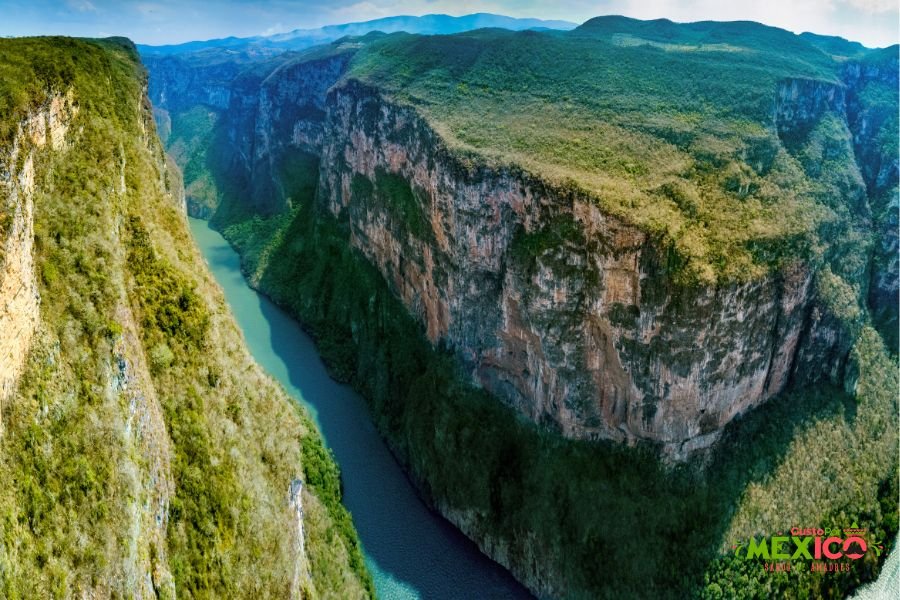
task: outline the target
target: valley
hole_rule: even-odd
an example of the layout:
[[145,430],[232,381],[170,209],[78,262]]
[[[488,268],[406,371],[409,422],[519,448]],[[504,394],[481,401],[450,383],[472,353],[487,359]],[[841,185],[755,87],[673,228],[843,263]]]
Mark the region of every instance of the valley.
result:
[[[569,598],[832,598],[881,593],[896,577],[900,485],[898,343],[900,164],[900,50],[744,21],[680,22],[603,16],[578,21],[475,15],[383,16],[379,19],[256,35],[138,46],[127,38],[13,37],[0,39],[0,480],[0,598]],[[57,8],[89,23],[110,11],[99,1]],[[222,4],[222,16],[253,20],[280,8]],[[133,24],[162,23],[168,6],[137,7]],[[784,554],[794,530],[804,531],[815,551]]]
[[[424,498],[539,597],[716,594],[741,576],[766,589],[783,584],[821,594],[821,585],[851,586],[860,569],[831,584],[813,574],[774,579],[722,555],[734,538],[779,528],[806,514],[825,521],[846,513],[851,501],[828,491],[838,472],[854,481],[867,471],[866,521],[889,537],[895,526],[889,505],[897,477],[859,466],[893,463],[895,435],[881,426],[896,418],[888,343],[895,318],[871,298],[896,275],[869,267],[890,255],[889,205],[896,192],[896,162],[886,137],[892,129],[897,52],[830,48],[840,59],[821,51],[824,38],[798,36],[750,24],[678,25],[611,18],[593,20],[569,33],[480,31],[449,36],[368,35],[245,64],[204,55],[148,57],[152,95],[171,150],[202,161],[186,162],[189,211],[208,219],[237,248],[250,283],[292,313],[312,335],[334,378],[351,384],[367,398],[373,420]],[[686,72],[689,63],[719,84],[702,90]],[[828,447],[827,477],[803,467]],[[726,37],[734,47],[724,52],[703,45]],[[587,53],[590,69],[561,59]],[[610,581],[602,564],[628,565]],[[538,115],[551,118],[553,129],[537,128]],[[683,92],[662,97],[653,84]],[[661,63],[669,79],[652,74]]]

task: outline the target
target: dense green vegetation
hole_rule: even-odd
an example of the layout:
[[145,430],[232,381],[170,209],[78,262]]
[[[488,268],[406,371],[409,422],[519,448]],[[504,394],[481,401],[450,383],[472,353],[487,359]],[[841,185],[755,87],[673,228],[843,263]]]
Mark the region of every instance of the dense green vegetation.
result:
[[214,129],[219,117],[217,112],[202,106],[198,106],[187,111],[174,114],[171,119],[171,129],[166,141],[166,150],[181,168],[185,182],[190,182],[185,188],[186,199],[191,203],[192,211],[197,214],[208,213],[216,204],[217,193],[214,181],[205,166],[207,159],[207,151],[213,144]]
[[[35,259],[41,299],[39,328],[19,388],[3,405],[0,461],[0,597],[9,598],[126,597],[151,576],[154,590],[162,598],[288,597],[297,563],[291,531],[293,514],[286,500],[292,479],[306,478],[304,501],[308,577],[300,579],[303,597],[357,598],[375,595],[349,514],[341,504],[337,469],[308,416],[251,361],[220,292],[193,246],[168,173],[141,94],[145,76],[129,41],[52,38],[0,40],[0,144],[8,146],[26,112],[44,104],[50,93],[71,93],[78,108],[64,149],[37,151],[21,137],[23,151],[35,151]],[[169,507],[161,523],[141,513],[160,494]]]
[[[897,531],[897,436],[895,432],[897,375],[877,335],[867,328],[854,351],[861,376],[855,401],[841,390],[826,386],[789,394],[732,425],[705,471],[689,466],[669,470],[661,466],[653,451],[563,440],[524,421],[487,394],[464,383],[451,356],[429,345],[420,327],[392,295],[377,271],[347,245],[346,225],[316,211],[311,200],[272,220],[251,219],[224,229],[245,258],[245,266],[258,285],[309,327],[335,377],[352,382],[370,401],[374,419],[429,500],[442,506],[475,511],[471,532],[478,539],[519,539],[510,551],[514,557],[534,553],[561,577],[572,597],[769,597],[773,594],[789,597],[835,596],[876,575],[880,566],[872,557],[841,576],[804,573],[794,578],[764,574],[761,563],[728,560],[733,538],[774,533],[801,522],[841,526],[854,521],[876,533],[880,540],[892,540]],[[553,240],[528,239],[522,241],[522,253]],[[528,547],[527,531],[542,542]]]
[[[868,164],[842,115],[827,111],[809,123],[778,131],[771,116],[778,83],[789,78],[837,84],[843,57],[866,58],[869,52],[834,39],[802,37],[752,23],[676,25],[611,18],[596,20],[571,33],[480,31],[454,36],[387,35],[356,54],[349,75],[418,110],[465,161],[520,165],[555,184],[592,193],[603,208],[658,234],[673,248],[686,282],[753,277],[788,260],[806,257],[819,272],[814,283],[826,317],[840,322],[853,349],[845,389],[825,385],[790,392],[731,425],[707,463],[666,469],[651,449],[568,441],[523,421],[489,395],[468,385],[451,354],[433,346],[372,266],[348,244],[348,224],[316,206],[310,186],[318,168],[309,158],[286,157],[279,169],[291,201],[284,213],[265,219],[249,210],[245,190],[208,160],[223,201],[213,220],[241,253],[250,279],[309,328],[335,377],[351,382],[369,401],[375,421],[428,499],[444,508],[472,515],[466,531],[478,540],[510,542],[509,556],[520,565],[538,561],[559,577],[570,597],[838,597],[879,573],[881,560],[873,554],[840,575],[809,573],[796,564],[793,574],[766,574],[760,562],[734,560],[731,544],[751,536],[771,535],[792,526],[865,527],[889,549],[897,533],[898,460],[896,343],[885,348],[865,301],[873,238],[867,203],[873,201]],[[349,190],[382,204],[415,235],[428,236],[413,186],[378,172],[375,181],[354,177]],[[535,256],[561,242],[584,243],[572,219],[561,218],[532,233],[517,232],[511,250],[519,268],[533,268]],[[896,114],[896,92],[875,84],[861,94],[860,105],[878,115]],[[890,157],[896,144],[896,125],[880,127],[877,155]],[[891,217],[878,201],[871,206],[878,219]],[[895,189],[877,197],[891,203]]]
[[[752,277],[790,257],[820,255],[820,238],[828,239],[834,223],[845,215],[827,199],[843,198],[848,180],[826,170],[813,174],[781,141],[773,123],[773,96],[780,82],[793,78],[837,84],[840,63],[806,40],[785,31],[752,23],[701,23],[679,25],[666,21],[638,21],[617,17],[594,18],[572,32],[510,32],[486,29],[453,36],[392,35],[373,42],[355,56],[348,76],[377,87],[394,101],[411,104],[434,126],[457,152],[494,163],[519,165],[558,185],[579,188],[591,193],[605,209],[666,238],[685,259],[684,279],[708,281]],[[844,144],[831,143],[838,163],[850,149],[846,131],[820,133]],[[891,140],[896,147],[896,129]]]

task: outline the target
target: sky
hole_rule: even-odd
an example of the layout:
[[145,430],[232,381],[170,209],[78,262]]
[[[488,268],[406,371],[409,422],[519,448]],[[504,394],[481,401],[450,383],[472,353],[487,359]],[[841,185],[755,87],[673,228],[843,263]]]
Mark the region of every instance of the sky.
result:
[[579,23],[598,15],[618,14],[645,19],[665,17],[679,22],[703,20],[753,20],[780,27],[799,33],[805,31],[844,37],[872,47],[896,44],[900,35],[899,0],[485,0],[82,0],[0,0],[0,36],[59,34],[89,37],[126,36],[138,43],[166,44],[233,36],[244,37],[285,32],[293,29],[367,20],[395,15],[419,15],[433,13],[461,15],[477,12],[488,12],[512,16],[567,20]]

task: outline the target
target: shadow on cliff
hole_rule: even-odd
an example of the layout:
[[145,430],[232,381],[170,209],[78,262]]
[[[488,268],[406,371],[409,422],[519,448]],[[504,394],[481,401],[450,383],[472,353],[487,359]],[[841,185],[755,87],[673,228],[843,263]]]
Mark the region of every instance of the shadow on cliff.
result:
[[343,502],[353,515],[354,523],[370,561],[377,567],[371,570],[381,593],[388,597],[403,597],[404,593],[413,592],[422,598],[529,597],[528,593],[501,567],[481,556],[476,546],[445,520],[428,509],[418,497],[376,430],[364,400],[347,385],[343,385],[330,378],[312,341],[289,316],[267,299],[259,296],[259,308],[270,326],[270,348],[283,363],[289,383],[314,410],[318,426],[341,467],[344,498]]
[[[429,503],[467,516],[462,529],[533,589],[571,597],[688,597],[702,588],[704,573],[732,541],[723,539],[748,486],[772,475],[811,422],[832,419],[854,420],[857,405],[840,390],[824,385],[778,397],[731,424],[703,463],[665,469],[651,448],[626,448],[610,444],[566,440],[526,422],[486,393],[463,384],[453,357],[428,345],[422,332],[371,265],[347,247],[345,225],[306,206],[275,238],[243,240],[254,252],[263,246],[272,258],[262,276],[260,287],[317,333],[318,350],[297,324],[265,299],[259,305],[271,327],[271,347],[284,363],[287,380],[315,409],[320,427],[341,466],[346,487],[344,498],[368,554],[375,579],[400,595],[414,591],[426,598],[508,597],[525,593],[504,571],[476,556],[473,544],[445,521],[434,516],[416,496],[377,432],[387,438]],[[318,352],[369,401],[329,378]],[[213,221],[238,223],[240,209],[225,201]],[[799,480],[796,489],[780,490],[789,498],[805,494]],[[745,536],[773,533],[747,531]]]
[[387,598],[417,597],[443,599],[485,597],[526,598],[530,595],[509,573],[480,554],[477,547],[450,524],[423,504],[376,430],[364,401],[355,391],[330,377],[312,340],[291,317],[265,297],[250,290],[239,269],[239,258],[229,246],[205,246],[206,258],[226,292],[231,308],[244,331],[245,339],[256,360],[291,393],[306,402],[326,443],[334,453],[342,471],[343,503],[350,510],[380,594]]
[[[821,386],[779,397],[730,425],[704,465],[692,464],[669,469],[662,466],[653,450],[567,440],[524,421],[488,394],[460,382],[459,368],[451,356],[428,345],[421,330],[360,255],[344,247],[339,224],[313,225],[303,210],[271,251],[276,258],[262,276],[262,288],[305,320],[318,335],[319,351],[367,397],[373,416],[357,426],[374,435],[373,419],[412,473],[420,492],[430,504],[466,514],[462,529],[483,547],[488,547],[531,588],[544,591],[561,590],[573,597],[684,597],[700,589],[706,569],[718,557],[732,519],[748,485],[766,480],[777,468],[807,425],[821,419],[853,419],[855,405],[840,389]],[[423,526],[424,517],[414,516],[415,530],[402,531],[397,514],[427,512],[421,503],[389,499],[393,488],[410,485],[395,479],[396,467],[371,466],[358,455],[356,434],[348,434],[341,414],[349,389],[329,381],[323,369],[314,377],[300,369],[292,370],[291,381],[318,408],[321,425],[342,466],[348,487],[346,500],[363,540],[380,540],[366,547],[378,567],[433,598],[428,586],[447,586],[447,579],[427,563],[442,552],[435,544],[467,545],[447,523]],[[297,340],[273,327],[272,347],[289,356]],[[392,474],[371,484],[356,485],[382,467]],[[374,498],[384,502],[380,507],[367,506]],[[305,338],[311,356],[317,355],[312,343]],[[783,492],[799,497],[802,488]]]

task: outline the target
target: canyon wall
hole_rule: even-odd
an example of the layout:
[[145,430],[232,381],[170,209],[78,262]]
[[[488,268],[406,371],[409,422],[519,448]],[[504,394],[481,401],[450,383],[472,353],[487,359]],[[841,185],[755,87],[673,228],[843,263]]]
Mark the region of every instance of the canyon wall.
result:
[[870,198],[876,236],[868,299],[874,318],[889,347],[896,351],[898,344],[900,293],[900,222],[900,194],[897,189],[900,176],[900,160],[895,138],[898,127],[896,110],[879,110],[879,106],[864,102],[867,92],[870,97],[876,93],[879,86],[896,90],[899,84],[900,60],[894,50],[886,63],[851,63],[844,68],[842,76],[848,88],[847,113],[858,163]]
[[[281,179],[294,151],[321,156],[317,199],[335,216],[350,223],[351,243],[371,261],[435,343],[452,348],[475,381],[530,418],[573,438],[658,442],[672,458],[681,458],[714,442],[727,422],[797,382],[839,381],[849,344],[815,292],[815,265],[795,261],[756,281],[712,286],[685,286],[674,282],[671,249],[644,232],[600,210],[595,200],[548,184],[513,168],[488,169],[454,154],[414,109],[391,102],[376,89],[343,78],[353,49],[313,60],[287,61],[268,74],[237,77],[228,95],[228,109],[223,112],[223,169],[244,193],[241,202],[266,215],[285,210],[288,198]],[[788,148],[804,146],[824,118],[834,118],[838,124],[825,140],[828,150],[850,156],[839,172],[845,208],[864,221],[872,218],[872,186],[896,186],[896,163],[873,150],[878,126],[855,99],[866,81],[886,77],[884,69],[847,65],[839,82],[789,78],[773,90],[772,126]],[[895,242],[887,209],[879,244],[884,259],[848,275],[863,280],[874,308],[894,306],[898,265],[890,250]],[[806,168],[814,178],[821,161],[809,160]]]
[[24,366],[35,330],[39,321],[39,306],[40,300],[34,268],[33,244],[34,236],[35,161],[39,159],[38,153],[45,149],[56,151],[63,149],[69,125],[76,110],[71,93],[52,95],[38,108],[29,113],[21,122],[10,147],[0,158],[0,217],[6,221],[0,231],[0,327],[0,405],[11,396]]
[[376,91],[351,81],[331,92],[321,164],[319,198],[335,216],[350,221],[351,243],[376,266],[413,315],[421,321],[431,342],[452,348],[477,382],[536,422],[548,424],[569,438],[658,441],[672,457],[685,458],[691,451],[710,445],[731,419],[785,389],[801,364],[804,380],[838,378],[846,348],[840,348],[837,332],[820,331],[826,322],[815,320],[811,267],[798,261],[759,281],[710,287],[677,285],[671,278],[666,248],[639,229],[601,211],[593,199],[555,188],[514,169],[495,170],[464,165],[413,110],[391,104]]
[[[593,558],[607,548],[570,517],[598,511],[618,481],[596,459],[582,469],[546,459],[531,444],[518,441],[481,412],[427,386],[438,380],[430,368],[415,369],[389,337],[397,313],[383,307],[382,287],[365,283],[371,267],[415,320],[438,353],[449,349],[469,380],[532,421],[569,438],[653,444],[676,462],[714,444],[729,422],[786,389],[824,381],[841,383],[853,337],[822,293],[821,266],[835,257],[786,261],[765,276],[744,283],[686,284],[678,278],[679,258],[667,243],[602,210],[597,200],[514,167],[488,167],[476,157],[454,151],[415,109],[345,75],[347,60],[333,57],[284,65],[254,84],[248,76],[234,81],[220,130],[227,175],[239,179],[238,220],[227,215],[218,222],[243,254],[253,281],[310,326],[339,377],[355,367],[375,413],[374,418],[426,500],[537,595],[560,598],[580,588],[569,578],[578,548]],[[827,161],[841,193],[817,199],[843,216],[828,235],[849,235],[847,222],[866,230],[858,246],[862,261],[843,261],[840,275],[859,287],[848,293],[851,305],[866,294],[870,276],[896,286],[896,269],[871,259],[871,223],[880,217],[869,182],[879,178],[896,187],[890,156],[879,152],[879,166],[871,164],[877,133],[871,108],[859,100],[862,82],[850,64],[840,80],[784,79],[772,88],[766,142],[740,158],[758,172],[770,168],[775,153],[785,149],[814,182]],[[283,174],[298,168],[297,154],[319,156],[316,198],[309,212],[288,201]],[[280,229],[265,222],[259,229],[268,239],[246,241],[256,216],[288,212],[290,225]],[[531,522],[550,523],[547,530],[522,525],[535,505],[548,510]],[[459,464],[475,485],[461,486],[446,463]],[[871,295],[881,282],[867,291],[875,307],[892,304],[889,294]],[[531,478],[549,464],[550,475],[536,486]],[[600,456],[616,451],[598,443],[588,446]],[[421,383],[411,392],[392,379]],[[559,443],[565,453],[589,445]],[[273,254],[260,259],[255,242]],[[615,509],[597,519],[616,522]],[[578,501],[565,503],[566,485]]]

